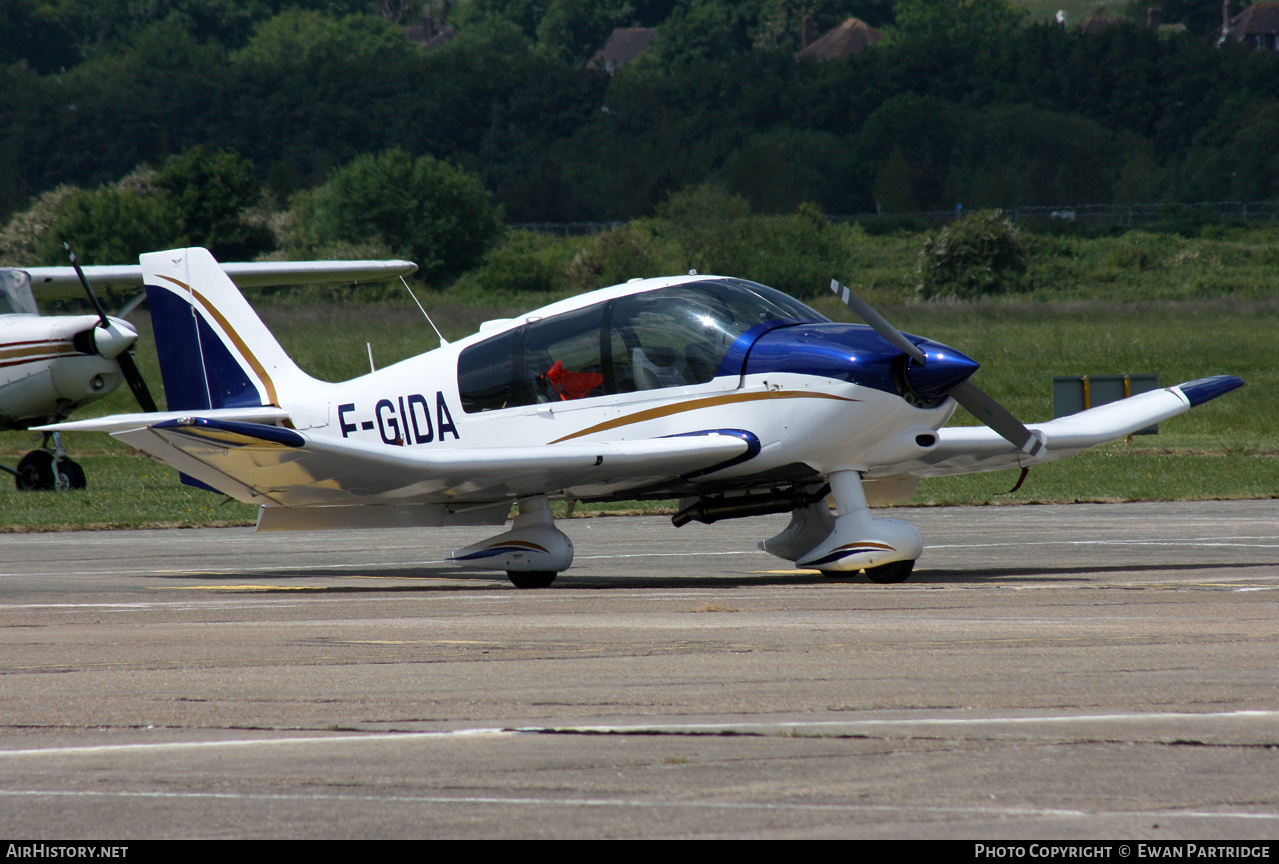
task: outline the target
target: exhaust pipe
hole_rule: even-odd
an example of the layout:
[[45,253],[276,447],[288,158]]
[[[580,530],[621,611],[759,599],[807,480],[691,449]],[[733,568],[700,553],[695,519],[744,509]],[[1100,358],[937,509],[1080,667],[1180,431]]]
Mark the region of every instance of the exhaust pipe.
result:
[[674,527],[681,527],[692,521],[710,524],[720,520],[788,512],[810,506],[830,494],[830,484],[825,484],[815,491],[809,491],[793,488],[787,491],[777,490],[759,494],[729,497],[700,498],[671,517]]

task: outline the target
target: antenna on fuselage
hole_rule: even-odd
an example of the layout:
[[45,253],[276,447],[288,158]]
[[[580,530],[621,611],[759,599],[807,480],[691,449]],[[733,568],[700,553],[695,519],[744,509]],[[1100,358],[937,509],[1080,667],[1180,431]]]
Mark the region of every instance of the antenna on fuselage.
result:
[[449,343],[443,336],[431,319],[429,315],[407,283],[404,276],[399,276],[406,289],[419,308],[426,319],[436,333],[439,338],[441,347],[447,346]]

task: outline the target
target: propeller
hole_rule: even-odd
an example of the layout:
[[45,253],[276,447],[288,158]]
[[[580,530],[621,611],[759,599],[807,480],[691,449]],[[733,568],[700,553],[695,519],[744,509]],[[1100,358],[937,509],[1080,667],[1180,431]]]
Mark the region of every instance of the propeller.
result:
[[[1038,456],[1046,445],[1042,434],[1030,430],[996,400],[969,380],[965,380],[949,391],[951,397],[984,424],[1018,448],[1033,457]],[[893,345],[903,351],[913,363],[922,366],[927,365],[927,355],[871,306],[836,280],[831,280],[831,289],[850,309]]]
[[153,413],[159,411],[128,349],[136,339],[136,333],[130,336],[112,324],[98,298],[87,280],[69,243],[63,242],[71,263],[87,295],[99,318],[95,331],[106,331],[100,335],[95,332],[94,342],[99,354],[105,357],[114,358],[120,367],[123,376],[143,412]]

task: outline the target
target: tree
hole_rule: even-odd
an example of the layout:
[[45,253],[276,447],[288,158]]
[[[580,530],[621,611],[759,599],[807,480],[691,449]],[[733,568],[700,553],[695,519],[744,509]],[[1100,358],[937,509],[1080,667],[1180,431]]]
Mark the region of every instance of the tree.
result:
[[24,60],[39,73],[47,74],[75,65],[79,60],[79,52],[73,42],[72,33],[55,10],[36,0],[0,0],[0,66]]
[[175,215],[177,229],[183,244],[207,247],[219,260],[248,260],[272,248],[275,242],[268,229],[245,221],[245,211],[258,205],[262,197],[262,187],[254,175],[252,163],[230,150],[210,152],[197,145],[170,159],[154,176],[152,182],[168,201]]
[[39,264],[54,266],[67,264],[67,256],[62,244],[68,241],[83,264],[121,264],[135,262],[140,254],[177,245],[173,212],[162,196],[138,194],[136,190],[105,186],[92,191],[77,190],[62,201],[62,211],[43,234],[36,246]]
[[709,0],[693,0],[686,6],[676,7],[661,26],[654,48],[661,61],[670,67],[719,60],[751,50],[753,36],[758,20],[758,0],[741,4],[722,4]]
[[246,46],[233,55],[233,61],[242,65],[265,65],[287,67],[299,67],[336,58],[374,57],[383,58],[408,56],[414,48],[396,25],[382,18],[369,15],[351,15],[339,18],[316,11],[290,10],[261,23]]
[[554,57],[572,65],[583,66],[604,43],[614,27],[626,26],[632,17],[633,9],[629,3],[602,3],[597,0],[550,0],[536,30],[539,48]]
[[1001,41],[1023,24],[1027,16],[1025,8],[1008,0],[900,0],[894,8],[896,23],[895,38],[936,42],[948,42],[970,52],[977,46],[991,46]]
[[867,168],[875,173],[870,185],[876,200],[883,209],[893,211],[947,208],[951,203],[946,187],[954,153],[962,140],[965,115],[961,109],[933,96],[905,94],[886,100],[867,120],[860,134],[860,151]]
[[395,254],[405,255],[417,263],[421,277],[437,285],[477,265],[501,233],[502,216],[478,178],[449,163],[428,155],[416,157],[396,148],[378,155],[363,155],[333,173],[324,185],[298,195],[293,203],[299,242],[311,249],[326,245],[381,240]]

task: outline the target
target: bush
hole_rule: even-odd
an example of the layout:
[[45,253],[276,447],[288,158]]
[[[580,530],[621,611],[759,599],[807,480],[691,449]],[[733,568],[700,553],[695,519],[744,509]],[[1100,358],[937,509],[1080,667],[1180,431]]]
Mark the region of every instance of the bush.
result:
[[29,208],[12,216],[8,223],[0,233],[0,266],[35,266],[40,260],[38,251],[45,234],[61,214],[68,200],[84,191],[69,185],[61,185],[42,194],[32,202]]
[[274,248],[274,236],[266,227],[246,220],[245,213],[260,204],[263,194],[261,185],[255,176],[252,163],[232,150],[208,151],[201,146],[195,146],[170,159],[154,173],[151,183],[169,202],[175,215],[178,245],[202,246],[209,249],[219,261],[248,261]]
[[61,212],[41,235],[36,245],[36,260],[42,265],[59,266],[68,264],[63,242],[69,242],[82,265],[135,263],[141,253],[173,247],[177,215],[171,204],[160,195],[146,195],[113,186],[104,186],[92,191],[76,190],[62,200]]
[[362,155],[332,174],[325,184],[295,197],[292,207],[295,216],[297,241],[305,250],[340,242],[363,242],[378,238],[397,254],[406,256],[417,262],[419,278],[436,285],[478,265],[501,233],[502,211],[494,204],[478,178],[449,163],[427,156],[414,158],[402,150],[395,149],[379,155]]
[[1025,249],[1019,230],[999,210],[977,212],[947,226],[939,233],[926,239],[920,254],[921,294],[927,298],[950,296],[964,298],[1004,293],[1024,287],[1020,276],[1027,270]]
[[588,246],[577,253],[565,273],[566,287],[581,291],[622,283],[632,278],[643,278],[669,274],[660,271],[651,236],[643,229],[634,225],[628,225],[594,235]]
[[488,253],[482,266],[465,277],[474,282],[486,293],[518,293],[525,292],[546,293],[558,290],[562,287],[562,255],[552,238],[523,231],[512,231],[507,233],[500,244]]

